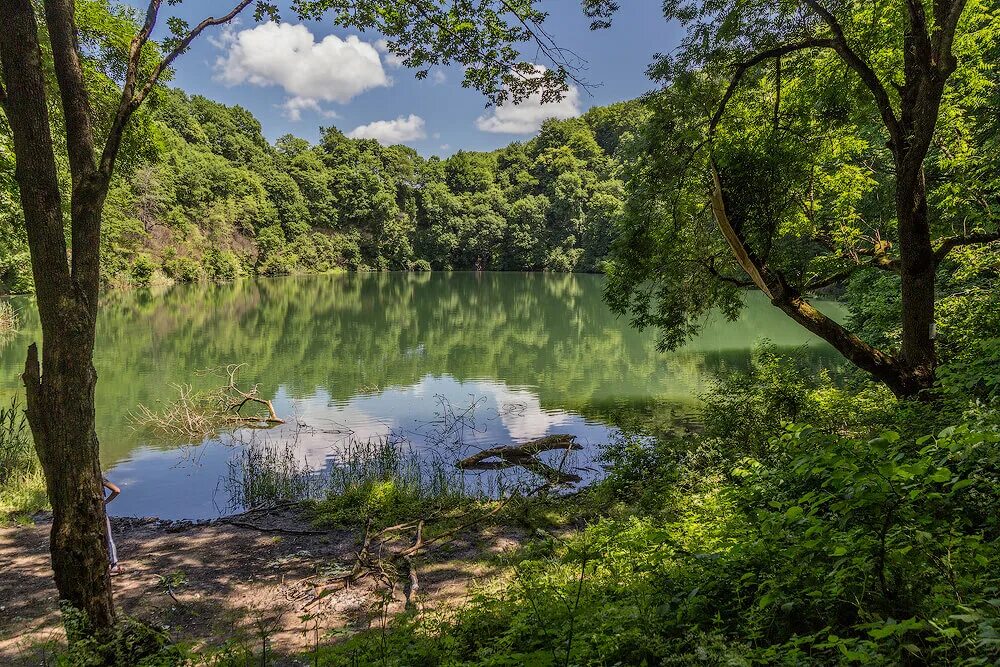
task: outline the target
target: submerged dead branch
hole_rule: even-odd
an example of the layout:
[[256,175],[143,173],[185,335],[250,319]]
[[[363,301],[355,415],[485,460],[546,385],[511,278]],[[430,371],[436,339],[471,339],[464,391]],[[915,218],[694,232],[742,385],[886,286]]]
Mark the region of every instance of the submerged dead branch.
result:
[[[171,385],[177,392],[177,397],[158,411],[141,404],[130,415],[135,426],[191,440],[199,440],[228,428],[271,428],[286,422],[277,415],[271,400],[259,397],[259,385],[255,384],[245,389],[240,388],[237,375],[244,364],[232,364],[225,367],[220,375],[227,383],[213,391],[195,391],[190,384],[179,384]],[[242,413],[249,403],[266,409],[266,414],[246,415]],[[211,375],[213,369],[202,373]]]

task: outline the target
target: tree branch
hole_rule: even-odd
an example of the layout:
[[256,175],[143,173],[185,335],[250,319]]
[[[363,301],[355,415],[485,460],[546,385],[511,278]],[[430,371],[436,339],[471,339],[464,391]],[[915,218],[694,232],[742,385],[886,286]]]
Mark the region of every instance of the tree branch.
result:
[[712,257],[707,260],[704,260],[698,263],[708,270],[711,275],[717,279],[734,285],[741,288],[751,287],[755,286],[753,282],[748,280],[744,280],[723,274],[715,267],[715,257]]
[[817,309],[800,295],[798,290],[789,285],[781,273],[772,270],[749,249],[744,238],[728,218],[721,179],[713,161],[712,165],[713,181],[712,201],[714,214],[719,227],[732,249],[737,260],[760,290],[766,294],[773,304],[806,329],[825,340],[853,363],[888,385],[896,395],[906,395],[910,390],[907,377],[894,357],[868,344]]
[[44,335],[54,335],[58,328],[53,315],[70,288],[70,277],[55,154],[52,139],[37,21],[31,0],[0,0],[0,61],[6,94],[4,109],[10,129],[16,158],[15,178],[18,183],[38,302],[53,306],[39,310]]
[[815,39],[811,38],[798,42],[787,44],[764,51],[757,54],[748,60],[737,65],[734,73],[719,105],[709,124],[708,135],[712,136],[724,113],[726,107],[747,71],[754,66],[771,58],[779,58],[790,53],[810,48],[834,48],[833,40],[827,39]]
[[[80,60],[75,25],[73,0],[45,0],[45,14],[53,58],[53,62],[65,119],[67,151],[74,189],[94,172],[95,165],[94,140],[90,117],[91,109]],[[74,191],[73,200],[78,199]]]
[[128,88],[128,79],[122,96],[118,111],[101,158],[101,172],[110,178],[120,146],[125,126],[128,120],[155,87],[163,73],[178,57],[187,50],[193,40],[207,28],[228,23],[255,0],[241,0],[226,14],[220,17],[207,17],[185,35],[175,47],[157,64],[141,89],[135,92],[138,65],[142,47],[148,42],[149,36],[155,24],[161,0],[150,0],[145,23],[142,30],[134,39],[130,48],[129,69],[133,73],[132,86]]
[[807,5],[825,22],[833,34],[833,47],[845,63],[855,71],[872,94],[891,139],[894,151],[903,147],[903,137],[899,122],[894,113],[887,90],[872,68],[850,47],[842,28],[833,14],[820,4],[818,0],[801,0]]
[[976,233],[949,237],[942,239],[941,243],[934,252],[934,258],[935,264],[939,264],[954,248],[962,246],[983,244],[998,241],[1000,241],[1000,231],[988,233]]

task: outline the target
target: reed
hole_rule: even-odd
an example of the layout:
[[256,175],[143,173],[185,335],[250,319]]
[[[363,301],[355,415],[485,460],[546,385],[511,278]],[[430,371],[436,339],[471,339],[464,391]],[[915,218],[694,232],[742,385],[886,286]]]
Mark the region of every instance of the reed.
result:
[[278,443],[253,437],[228,464],[228,472],[225,484],[229,499],[229,509],[236,510],[272,506],[282,503],[304,500],[316,495],[322,483],[320,476],[309,468],[306,462],[300,461],[296,454],[294,443]]
[[36,454],[23,410],[15,396],[8,407],[0,408],[0,525],[16,520],[22,520],[47,506],[47,499],[44,477]]

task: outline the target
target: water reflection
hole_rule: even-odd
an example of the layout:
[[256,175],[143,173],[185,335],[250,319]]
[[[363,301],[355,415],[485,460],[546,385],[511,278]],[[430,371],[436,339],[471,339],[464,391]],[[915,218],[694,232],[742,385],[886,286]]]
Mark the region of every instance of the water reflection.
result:
[[[98,427],[104,463],[126,490],[112,509],[122,514],[200,517],[216,515],[218,478],[233,450],[215,441],[205,443],[194,456],[185,443],[154,437],[130,427],[129,415],[140,403],[153,407],[174,397],[178,383],[209,390],[219,379],[197,372],[234,363],[247,363],[243,379],[256,384],[290,423],[271,434],[287,438],[295,428],[297,454],[318,466],[348,436],[364,438],[398,430],[425,446],[427,426],[441,408],[437,395],[457,406],[479,400],[486,430],[470,435],[470,444],[519,442],[551,433],[573,433],[585,444],[605,442],[613,425],[691,412],[698,396],[720,370],[745,365],[754,344],[765,337],[782,347],[805,346],[802,353],[818,368],[835,364],[838,356],[761,299],[754,299],[739,322],[711,321],[702,336],[674,354],[656,354],[652,333],[636,332],[611,314],[601,300],[602,277],[587,275],[435,273],[427,274],[356,274],[249,281],[228,285],[179,286],[161,294],[113,294],[106,297],[98,328]],[[22,307],[25,329],[0,349],[0,394],[18,391],[25,346],[37,337],[37,320],[27,300]],[[588,467],[594,447],[588,447],[578,464]]]

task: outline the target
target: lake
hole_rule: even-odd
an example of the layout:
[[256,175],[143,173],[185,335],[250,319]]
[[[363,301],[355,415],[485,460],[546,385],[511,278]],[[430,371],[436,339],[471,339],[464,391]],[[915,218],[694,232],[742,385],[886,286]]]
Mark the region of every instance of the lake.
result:
[[[427,455],[454,456],[455,450],[441,451],[443,431],[459,434],[465,452],[490,445],[522,442],[551,433],[572,433],[585,448],[570,461],[586,477],[596,475],[599,446],[615,436],[621,424],[636,425],[655,415],[659,420],[684,419],[697,411],[698,397],[723,370],[747,366],[753,346],[766,338],[783,348],[798,348],[817,368],[837,365],[840,357],[824,343],[803,330],[756,293],[748,295],[748,307],[738,322],[710,317],[702,334],[679,351],[660,353],[655,350],[655,332],[637,332],[611,313],[602,300],[603,277],[596,274],[438,273],[365,273],[250,280],[230,284],[178,285],[160,294],[143,292],[106,294],[100,316],[95,363],[98,371],[97,426],[106,474],[123,488],[123,495],[108,509],[115,515],[199,519],[233,511],[223,478],[247,439],[245,432],[190,443],[135,427],[133,416],[141,404],[156,409],[176,399],[179,384],[207,390],[225,383],[208,370],[241,363],[240,384],[255,385],[288,423],[253,436],[291,447],[298,459],[321,471],[346,444],[397,433]],[[38,337],[38,322],[30,299],[18,298],[23,330],[0,345],[0,399],[19,393],[26,346]],[[822,307],[833,317],[843,317],[843,310],[830,302]]]

